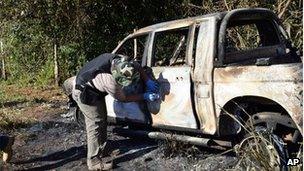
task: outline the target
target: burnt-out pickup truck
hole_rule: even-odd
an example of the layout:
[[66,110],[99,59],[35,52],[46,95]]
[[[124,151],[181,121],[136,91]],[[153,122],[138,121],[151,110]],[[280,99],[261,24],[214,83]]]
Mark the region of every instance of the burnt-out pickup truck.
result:
[[[122,103],[107,95],[106,99],[109,122],[130,125],[130,128],[138,129],[131,134],[144,134],[152,138],[171,139],[209,147],[222,146],[231,146],[236,142],[240,142],[249,135],[246,131],[266,131],[275,137],[275,148],[279,157],[272,159],[281,162],[287,158],[302,141],[303,127],[302,123],[303,117],[302,111],[303,95],[302,63],[300,55],[292,45],[278,18],[272,11],[265,9],[238,9],[227,12],[223,12],[155,24],[138,30],[121,41],[112,53],[122,54],[133,58],[141,64],[158,82],[160,86],[160,99],[154,102],[147,103]],[[143,91],[143,87],[139,84],[124,88],[127,93],[137,93]]]

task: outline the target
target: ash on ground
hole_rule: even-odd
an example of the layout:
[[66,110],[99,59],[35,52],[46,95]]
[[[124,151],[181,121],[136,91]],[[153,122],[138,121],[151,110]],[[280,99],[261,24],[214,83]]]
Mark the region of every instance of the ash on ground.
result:
[[[5,131],[14,136],[17,138],[13,147],[14,155],[11,164],[0,163],[0,170],[87,170],[86,161],[86,138],[84,129],[79,126],[72,118],[64,113],[56,113],[47,118],[16,129]],[[238,160],[232,155],[221,155],[222,151],[216,151],[209,149],[192,146],[192,147],[177,146],[173,151],[167,150],[170,148],[169,142],[138,139],[125,137],[116,134],[112,132],[113,128],[111,125],[108,130],[108,140],[107,149],[112,150],[119,149],[119,153],[114,158],[114,170],[220,170],[232,168]],[[63,109],[64,104],[61,105]]]

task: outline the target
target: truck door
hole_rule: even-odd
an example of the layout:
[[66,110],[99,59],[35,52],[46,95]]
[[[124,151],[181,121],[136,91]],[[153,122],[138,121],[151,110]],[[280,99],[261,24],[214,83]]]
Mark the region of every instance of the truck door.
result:
[[161,100],[154,102],[148,104],[152,117],[152,126],[157,127],[180,127],[197,129],[198,126],[196,118],[192,108],[191,91],[191,67],[189,64],[187,56],[192,49],[188,47],[193,41],[193,30],[192,26],[176,29],[156,32],[152,37],[151,50],[151,56],[148,60],[148,66],[151,66],[155,77],[160,84],[160,89]]
[[216,131],[216,121],[214,97],[213,88],[213,75],[214,57],[216,45],[216,18],[210,17],[212,18],[207,18],[200,22],[199,31],[197,38],[195,46],[196,48],[194,64],[195,64],[193,74],[194,91],[194,95],[195,107],[198,118],[200,122],[200,129],[205,133],[210,134],[214,134]]

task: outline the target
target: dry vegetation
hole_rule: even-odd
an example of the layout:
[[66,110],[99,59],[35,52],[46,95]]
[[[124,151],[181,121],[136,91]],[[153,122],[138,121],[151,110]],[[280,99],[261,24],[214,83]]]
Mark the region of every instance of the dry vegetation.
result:
[[[285,168],[286,170],[286,158],[283,158],[279,152],[280,148],[284,146],[284,142],[277,136],[271,133],[271,131],[263,128],[264,127],[257,127],[253,125],[251,117],[249,117],[247,124],[243,124],[231,114],[227,113],[227,114],[239,122],[245,131],[246,133],[243,140],[232,149],[222,152],[217,152],[217,154],[206,155],[204,152],[205,149],[200,148],[196,146],[180,142],[174,141],[160,141],[160,146],[162,149],[165,158],[172,158],[178,156],[182,156],[188,158],[190,162],[196,161],[195,168],[199,170],[202,166],[200,164],[200,160],[207,158],[210,156],[214,157],[216,155],[231,154],[233,151],[238,160],[233,163],[225,169],[232,170],[247,170],[254,171],[263,170],[267,171],[278,170]],[[300,171],[303,167],[302,161],[301,164],[293,167],[287,166],[288,170],[295,171]],[[301,159],[303,158],[303,154],[302,145],[295,157]],[[284,152],[286,150],[280,149]]]
[[42,88],[24,87],[20,87],[12,85],[0,85],[0,128],[15,128],[29,124],[37,121],[38,120],[44,120],[50,117],[54,114],[62,112],[63,110],[59,105],[66,102],[66,98],[59,88],[51,87]]
[[[261,126],[254,125],[252,116],[248,113],[240,105],[236,104],[248,117],[248,119],[246,122],[225,111],[225,114],[231,117],[240,124],[244,131],[244,137],[242,141],[238,144],[234,146],[234,151],[239,159],[239,160],[234,169],[239,170],[279,170],[283,168],[286,169],[287,159],[287,152],[285,148],[286,143],[278,136],[272,133],[274,131]],[[295,157],[302,159],[303,157],[303,151],[302,146],[303,142],[299,142],[301,145],[296,156],[289,156],[289,158]],[[293,167],[288,167],[288,169],[295,170],[302,170],[303,166],[302,161],[301,164],[297,166]]]

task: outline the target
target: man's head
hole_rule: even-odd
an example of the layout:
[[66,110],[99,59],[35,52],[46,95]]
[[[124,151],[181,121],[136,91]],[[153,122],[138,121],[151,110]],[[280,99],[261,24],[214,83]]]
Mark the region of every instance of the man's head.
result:
[[132,82],[140,80],[139,79],[139,74],[138,70],[135,69],[135,66],[134,61],[130,60],[129,57],[121,55],[116,55],[118,56],[114,58],[111,65],[111,71],[112,75],[117,83],[122,86],[127,86],[131,84]]

